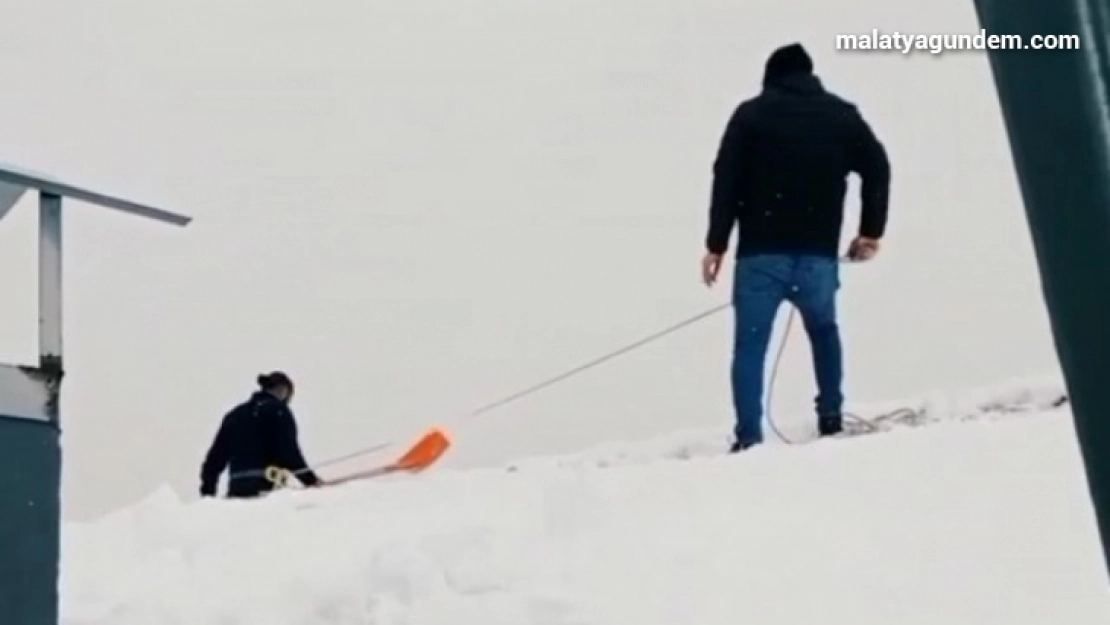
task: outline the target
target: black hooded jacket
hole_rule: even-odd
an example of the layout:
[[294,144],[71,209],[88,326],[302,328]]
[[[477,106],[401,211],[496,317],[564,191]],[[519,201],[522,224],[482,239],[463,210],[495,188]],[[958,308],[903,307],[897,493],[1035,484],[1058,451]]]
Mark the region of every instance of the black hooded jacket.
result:
[[309,469],[300,449],[295,418],[289,407],[271,393],[259,390],[248,400],[226,414],[202,464],[200,492],[202,496],[215,496],[220,474],[228,469],[228,497],[252,497],[270,491],[274,486],[264,477],[267,467],[276,467],[292,472],[306,487],[320,483],[318,477]]
[[802,47],[796,43],[777,50],[767,61],[763,92],[739,105],[729,121],[716,156],[706,247],[710,252],[722,254],[728,249],[732,227],[739,225],[737,255],[772,253],[838,256],[848,175],[854,171],[862,178],[860,236],[882,238],[886,228],[891,167],[885,149],[854,105],[825,90],[819,78],[812,73],[812,63]]

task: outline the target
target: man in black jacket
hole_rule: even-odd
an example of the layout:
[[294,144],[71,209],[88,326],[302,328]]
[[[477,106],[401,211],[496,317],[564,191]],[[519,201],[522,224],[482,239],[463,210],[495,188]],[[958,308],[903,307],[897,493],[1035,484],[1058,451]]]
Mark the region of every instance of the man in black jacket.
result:
[[293,382],[282,371],[258,376],[259,389],[245,402],[232,409],[224,418],[202,464],[200,494],[204,497],[214,497],[221,472],[228,470],[228,497],[237,498],[255,497],[273,490],[275,484],[265,476],[267,469],[272,467],[293,473],[305,486],[316,486],[323,482],[309,469],[300,449],[295,418],[288,405],[293,395]]
[[858,235],[849,245],[848,258],[867,261],[876,254],[887,223],[890,169],[885,149],[854,105],[826,91],[813,70],[812,60],[800,44],[792,44],[776,50],[766,62],[762,93],[738,106],[727,125],[716,157],[705,255],[702,263],[703,281],[710,286],[716,281],[734,225],[738,227],[733,295],[736,323],[731,378],[736,420],[734,453],[762,442],[763,384],[766,353],[777,309],[786,300],[798,309],[811,344],[819,393],[815,399],[819,434],[832,435],[842,431],[842,354],[835,300],[839,285],[839,249],[848,174],[854,172],[861,177],[861,216]]

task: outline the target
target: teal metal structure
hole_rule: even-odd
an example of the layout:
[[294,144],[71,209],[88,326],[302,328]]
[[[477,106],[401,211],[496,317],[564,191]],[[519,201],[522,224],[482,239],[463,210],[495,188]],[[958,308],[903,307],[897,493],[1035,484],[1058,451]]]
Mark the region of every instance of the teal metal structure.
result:
[[1034,246],[1057,353],[1065,378],[1106,564],[1110,568],[1110,257],[1110,4],[1105,0],[974,0],[980,24],[991,35],[1020,35],[1023,42],[1031,44],[1035,36],[1078,35],[1079,49],[993,49],[988,53]]

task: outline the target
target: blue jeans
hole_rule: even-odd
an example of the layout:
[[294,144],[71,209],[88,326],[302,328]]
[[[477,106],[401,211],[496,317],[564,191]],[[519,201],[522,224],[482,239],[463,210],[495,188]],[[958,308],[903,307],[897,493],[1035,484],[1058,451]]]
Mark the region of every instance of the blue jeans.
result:
[[783,301],[791,303],[799,312],[810,343],[818,392],[815,400],[817,416],[839,415],[844,401],[841,388],[843,376],[842,350],[837,319],[836,296],[840,285],[838,259],[824,257],[767,254],[737,258],[733,291],[733,304],[735,315],[735,331],[731,381],[736,420],[735,434],[737,442],[745,445],[762,443],[763,396],[766,355],[777,312]]

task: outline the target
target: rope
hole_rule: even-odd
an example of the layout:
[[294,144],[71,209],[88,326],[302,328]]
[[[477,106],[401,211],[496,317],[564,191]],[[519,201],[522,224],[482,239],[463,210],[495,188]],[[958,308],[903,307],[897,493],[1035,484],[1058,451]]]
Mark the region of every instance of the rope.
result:
[[[646,345],[731,307],[731,302],[716,306],[680,321],[642,338],[538,383],[500,399],[486,404],[465,414],[459,415],[456,419],[470,418],[479,416],[535,393]],[[284,470],[273,467],[258,471],[246,471],[233,474],[230,479],[237,479],[247,477],[264,477],[276,486],[282,487],[290,477],[305,473],[377,452],[393,445],[393,440],[364,448],[314,464],[313,467],[295,471]]]
[[[797,312],[795,308],[791,306],[788,315],[784,331],[775,357],[771,369],[771,373],[767,387],[765,417],[768,424],[778,439],[788,445],[798,444],[802,441],[794,441],[785,436],[778,427],[774,419],[772,408],[776,378]],[[880,415],[872,419],[867,419],[850,412],[842,412],[842,419],[866,432],[878,432],[883,430],[881,424],[886,422],[911,421],[918,419],[921,415],[919,411],[908,407],[902,407]]]
[[[778,427],[774,419],[772,410],[774,390],[778,372],[796,315],[796,309],[791,305],[788,314],[784,332],[771,368],[771,375],[767,386],[765,418],[770,427],[779,440],[788,445],[797,444],[801,441],[794,441],[785,436]],[[842,418],[858,425],[867,431],[879,431],[878,426],[870,421],[852,413],[842,412]]]
[[696,315],[683,320],[648,336],[567,371],[500,400],[491,403],[469,413],[468,417],[477,416],[543,389],[636,349],[695,323],[731,306],[729,302],[714,307]]
[[[476,417],[533,394],[662,338],[698,322],[732,306],[730,302],[714,307],[680,321],[631,343],[500,399],[486,404],[465,414],[459,415],[457,419]],[[777,437],[786,444],[797,444],[801,441],[792,441],[782,433],[775,422],[771,408],[778,373],[796,314],[796,309],[791,305],[784,332],[771,368],[771,374],[766,393],[766,421]],[[901,415],[916,416],[917,412],[908,408],[902,408],[872,420],[847,412],[842,415],[844,419],[867,431],[875,432],[880,430],[879,421],[893,419]],[[305,472],[334,465],[349,460],[377,452],[393,445],[392,441],[370,446],[323,461],[301,471]],[[262,472],[248,472],[236,474],[233,478],[246,477],[261,474],[276,485],[283,486],[289,477],[297,476],[298,471],[285,471],[280,478],[273,466]]]
[[[477,417],[542,390],[646,345],[684,328],[690,326],[723,310],[731,307],[731,303],[724,303],[682,320],[633,342],[605,354],[498,400],[486,404],[465,414],[459,415],[457,419]],[[364,455],[371,451],[360,451],[335,459],[330,460],[317,466],[326,466],[356,456]],[[377,450],[388,446],[393,443],[384,443],[367,450]]]

